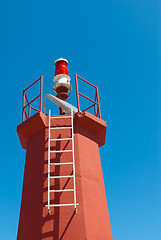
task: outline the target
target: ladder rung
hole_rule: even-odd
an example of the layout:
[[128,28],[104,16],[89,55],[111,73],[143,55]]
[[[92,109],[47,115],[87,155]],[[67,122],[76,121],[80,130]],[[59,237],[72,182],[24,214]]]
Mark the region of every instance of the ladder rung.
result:
[[58,178],[70,178],[75,176],[73,175],[70,175],[66,176],[50,176],[49,178],[53,179]]
[[69,116],[65,116],[61,117],[60,116],[56,117],[50,117],[50,119],[59,119],[68,118],[72,118],[72,116],[70,114]]
[[51,127],[50,129],[52,130],[65,129],[72,129],[72,127]]
[[[76,204],[73,203],[69,203],[71,204],[53,204],[49,205],[49,207],[55,207],[68,206],[74,206]],[[76,205],[79,205],[77,202]],[[47,204],[46,207],[48,207],[48,206]]]
[[50,141],[59,141],[68,140],[72,140],[72,138],[60,138],[58,139],[50,139]]
[[74,189],[62,189],[58,190],[50,190],[50,192],[67,192],[74,191]]
[[64,163],[50,163],[50,165],[67,165],[70,164],[68,165],[72,164],[73,166],[73,162],[66,162]]
[[54,153],[65,152],[72,152],[74,150],[51,150],[50,153]]

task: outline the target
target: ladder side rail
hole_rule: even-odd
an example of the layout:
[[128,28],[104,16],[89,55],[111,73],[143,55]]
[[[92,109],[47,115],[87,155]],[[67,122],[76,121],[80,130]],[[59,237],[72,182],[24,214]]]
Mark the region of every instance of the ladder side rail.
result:
[[50,119],[51,113],[49,109],[49,126],[48,141],[48,211],[50,211]]
[[72,123],[72,148],[73,152],[72,150],[73,162],[73,175],[74,189],[74,207],[76,211],[76,204],[77,206],[76,199],[76,189],[75,174],[75,165],[74,150],[74,131],[73,116],[73,109],[71,109]]

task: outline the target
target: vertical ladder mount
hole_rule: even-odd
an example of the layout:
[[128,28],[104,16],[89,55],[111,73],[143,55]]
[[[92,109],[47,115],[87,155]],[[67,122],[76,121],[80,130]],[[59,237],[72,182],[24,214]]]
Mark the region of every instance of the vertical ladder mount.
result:
[[[77,207],[78,203],[76,203],[76,191],[75,172],[75,168],[74,149],[74,136],[73,117],[73,109],[71,109],[71,115],[53,116],[51,116],[51,112],[49,109],[49,124],[48,143],[48,204],[45,206],[48,207],[48,211],[50,212],[50,208],[53,207],[70,206],[74,206],[75,211],[76,209],[76,205]],[[73,192],[74,196],[74,202],[72,203],[55,204],[51,204],[50,193],[52,192]],[[73,180],[73,188],[71,189],[59,189],[51,190],[50,183],[51,181],[49,180],[54,179],[60,179],[62,178],[72,178]],[[62,176],[51,176],[51,171],[50,166],[52,165],[59,166],[68,165],[72,165],[73,174],[72,175]],[[51,163],[51,154],[54,153],[66,153],[68,152],[72,152],[72,162],[55,163]],[[51,148],[50,143],[53,141],[66,141],[64,140],[68,140],[72,141],[72,149],[70,150],[51,150]],[[51,139],[51,131],[61,130],[65,130],[67,129],[71,129],[71,137],[67,138]],[[51,119],[64,119],[66,118],[71,119],[71,126],[69,127],[51,127]]]

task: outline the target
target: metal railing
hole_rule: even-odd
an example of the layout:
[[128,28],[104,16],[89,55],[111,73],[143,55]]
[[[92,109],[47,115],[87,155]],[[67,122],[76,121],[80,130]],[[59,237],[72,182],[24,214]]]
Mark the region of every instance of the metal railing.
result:
[[[93,103],[92,105],[88,107],[81,111],[84,112],[89,109],[93,107],[94,107],[95,115],[97,117],[101,118],[100,107],[99,98],[98,91],[98,87],[92,84],[84,79],[80,77],[75,73],[75,80],[76,90],[77,102],[78,112],[80,112],[80,106],[79,95],[87,99]],[[79,79],[83,81],[91,86],[95,88],[96,92],[95,90],[95,100],[93,100],[84,95],[78,91],[78,79]]]
[[[25,89],[23,89],[23,102],[22,117],[22,121],[25,121],[25,116],[27,120],[29,117],[30,119],[31,113],[31,109],[32,109],[38,112],[42,112],[42,90],[43,80],[43,76],[41,75],[39,79],[38,79]],[[40,82],[40,94],[34,98],[34,99],[29,102],[28,97],[27,99],[26,91],[30,88],[35,84],[36,84],[39,80]],[[37,99],[40,98],[40,109],[37,109],[31,106],[31,102],[32,103]],[[28,106],[28,113],[27,115],[26,109]],[[25,106],[26,101],[27,103]]]

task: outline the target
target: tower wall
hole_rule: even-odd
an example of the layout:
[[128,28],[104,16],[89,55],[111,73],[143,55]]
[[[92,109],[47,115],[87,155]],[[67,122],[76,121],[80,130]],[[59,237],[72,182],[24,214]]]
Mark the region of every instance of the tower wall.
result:
[[[52,208],[49,214],[47,206],[48,197],[48,181],[47,177],[48,167],[48,117],[42,113],[38,113],[18,126],[17,131],[23,148],[26,148],[26,159],[23,186],[21,206],[17,239],[20,240],[77,240],[112,240],[112,236],[108,211],[105,192],[99,153],[99,146],[103,145],[105,141],[106,126],[105,122],[88,113],[79,113],[75,115],[74,122],[74,133],[75,155],[77,203],[79,204],[75,213],[74,206]],[[62,203],[74,203],[73,192],[64,192],[60,193],[51,193],[51,204]],[[51,189],[62,189],[73,188],[72,178],[66,179],[55,179],[51,181]],[[53,166],[51,169],[51,175],[55,176],[60,175],[72,175],[71,165],[64,165],[62,166]],[[72,153],[52,153],[51,158],[51,162],[72,162]],[[51,150],[71,149],[71,141],[52,142]],[[50,138],[60,138],[69,137],[71,130],[53,130]],[[63,119],[52,120],[52,126],[69,126],[71,120]]]

